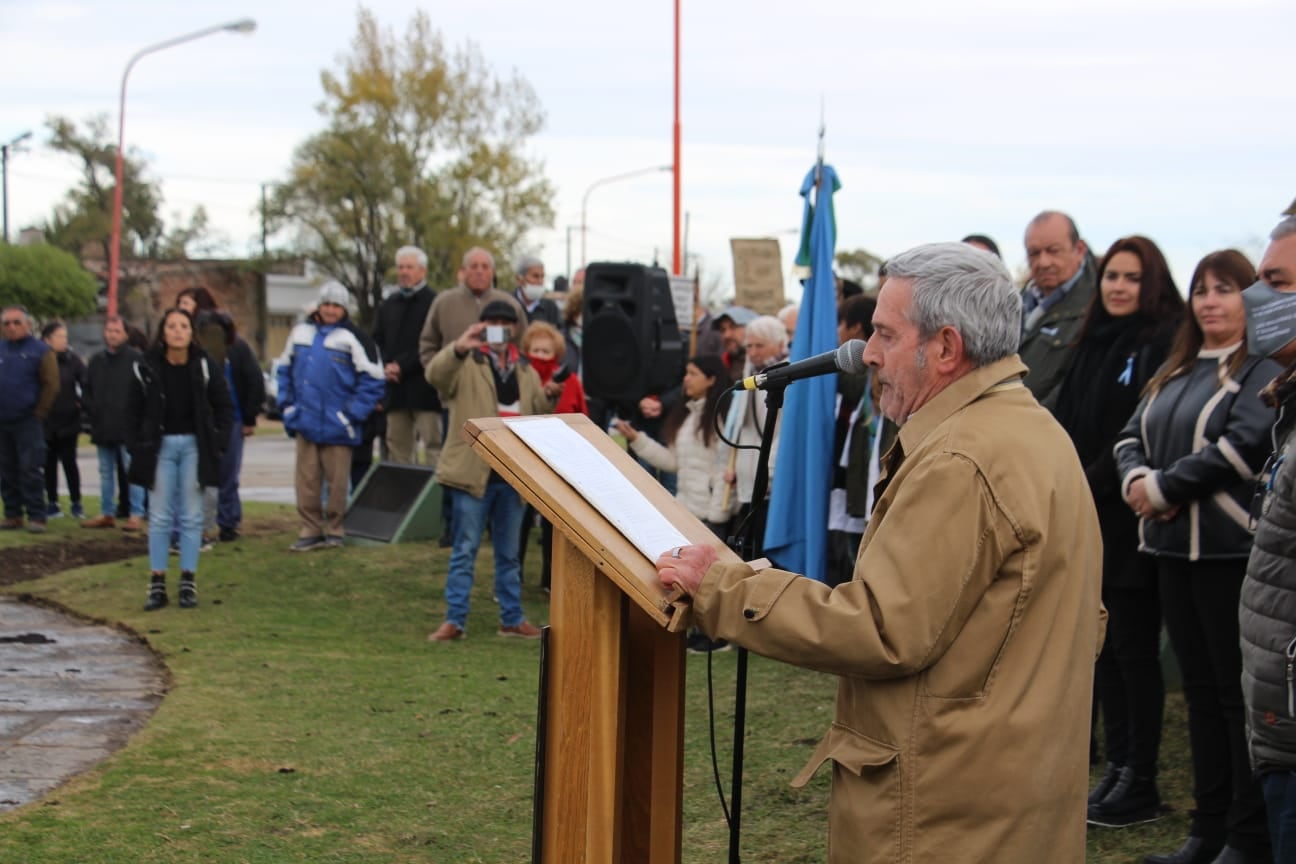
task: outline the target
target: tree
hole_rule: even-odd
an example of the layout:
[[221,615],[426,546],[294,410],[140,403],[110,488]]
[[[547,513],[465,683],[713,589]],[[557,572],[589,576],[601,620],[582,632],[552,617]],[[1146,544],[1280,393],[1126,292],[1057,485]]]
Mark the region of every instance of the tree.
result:
[[81,267],[77,259],[68,252],[47,244],[17,246],[0,243],[0,305],[22,305],[37,318],[70,318],[88,314],[94,310],[98,286],[94,277]]
[[542,127],[543,115],[533,90],[520,76],[497,77],[472,44],[451,52],[424,12],[415,13],[402,38],[380,28],[372,12],[361,8],[350,55],[340,58],[341,69],[320,74],[325,97],[318,109],[328,126],[298,146],[287,179],[277,186],[266,211],[272,229],[295,228],[297,249],[348,288],[358,303],[361,321],[369,321],[398,248],[410,243],[429,254],[429,284],[453,282],[464,251],[478,245],[497,253],[512,253],[531,228],[552,223],[552,187],[543,175],[542,165],[524,154],[525,141]]
[[[111,236],[116,152],[106,116],[100,115],[87,120],[83,131],[67,118],[52,115],[46,122],[51,134],[49,144],[54,150],[70,155],[78,161],[81,175],[79,183],[69,190],[44,227],[46,241],[79,257],[90,244],[108,261]],[[124,262],[132,258],[184,258],[188,247],[204,238],[208,219],[203,207],[196,208],[186,226],[178,213],[172,219],[181,226],[169,234],[160,213],[162,195],[158,184],[146,177],[146,165],[141,156],[126,154],[123,160],[123,189],[121,255]]]
[[853,281],[863,287],[875,282],[878,270],[884,259],[864,249],[843,250],[836,253],[835,258],[836,272],[839,277]]

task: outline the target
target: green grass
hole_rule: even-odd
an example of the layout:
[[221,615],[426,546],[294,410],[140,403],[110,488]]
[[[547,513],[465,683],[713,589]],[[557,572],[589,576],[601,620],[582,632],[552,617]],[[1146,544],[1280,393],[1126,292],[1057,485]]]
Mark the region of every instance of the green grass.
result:
[[[293,555],[284,551],[295,535],[291,509],[250,504],[246,539],[204,554],[198,578],[202,605],[197,611],[141,611],[148,573],[144,559],[88,567],[10,587],[8,593],[29,592],[87,615],[124,623],[147,638],[171,671],[172,687],[148,726],[108,760],[39,802],[0,816],[0,863],[103,862],[516,862],[529,860],[538,645],[496,637],[488,553],[480,557],[467,641],[430,645],[424,638],[442,619],[446,552],[429,543]],[[830,720],[835,685],[833,679],[753,657],[751,662],[744,796],[744,861],[817,863],[825,859],[826,770],[804,791],[788,787]],[[706,711],[706,657],[689,658],[684,861],[724,861],[728,839],[711,777]],[[1187,830],[1187,772],[1167,768],[1162,777],[1176,814],[1151,827],[1090,834],[1089,861],[1122,862],[1174,848]],[[735,653],[714,656],[721,772],[728,782]],[[1162,764],[1186,766],[1182,706],[1176,695],[1169,703]],[[546,598],[538,588],[539,547],[528,553],[523,599],[530,620],[547,621]],[[85,536],[67,519],[51,521],[49,534],[0,536],[0,547]]]

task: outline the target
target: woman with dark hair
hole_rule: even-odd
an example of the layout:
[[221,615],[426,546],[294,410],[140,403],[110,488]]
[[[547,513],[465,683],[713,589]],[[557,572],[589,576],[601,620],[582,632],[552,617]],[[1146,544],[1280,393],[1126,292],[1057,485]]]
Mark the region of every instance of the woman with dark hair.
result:
[[[688,360],[682,382],[683,399],[677,400],[665,418],[662,429],[663,444],[640,432],[624,420],[616,420],[617,428],[628,442],[633,453],[658,470],[678,473],[677,496],[689,511],[720,535],[733,512],[725,506],[725,475],[727,452],[715,430],[720,398],[729,387],[729,379],[722,361],[717,355],[698,355]],[[730,496],[732,504],[737,496]]]
[[[150,489],[149,538],[150,585],[145,611],[155,610],[168,604],[165,580],[172,523],[178,520],[181,574],[178,603],[183,609],[197,606],[196,575],[202,528],[202,486],[214,486],[218,483],[222,451],[229,435],[232,411],[226,380],[195,341],[189,314],[175,307],[162,315],[155,344],[135,366],[135,383],[127,406],[133,422],[129,481]],[[171,502],[178,489],[180,501],[178,512]]]
[[[730,387],[730,378],[723,360],[717,355],[696,355],[687,362],[682,382],[682,398],[675,399],[662,424],[661,443],[622,420],[616,420],[616,427],[627,440],[633,454],[651,467],[676,474],[675,495],[687,509],[718,536],[724,537],[730,518],[736,510],[737,494],[725,495],[730,486],[725,479],[729,450],[715,430],[721,398]],[[696,627],[688,635],[687,644],[690,652],[703,653],[727,650],[726,640],[711,640]]]
[[1277,363],[1248,353],[1242,290],[1254,282],[1256,274],[1247,258],[1233,249],[1206,255],[1192,276],[1190,301],[1168,361],[1148,385],[1143,399],[1124,429],[1115,450],[1125,501],[1140,520],[1140,549],[1154,560],[1165,624],[1182,671],[1192,762],[1195,805],[1188,840],[1173,854],[1148,856],[1150,864],[1199,864],[1219,860],[1243,864],[1270,860],[1264,800],[1249,766],[1242,695],[1238,605],[1252,543],[1249,509],[1255,481],[1271,448],[1269,433],[1275,413],[1260,400],[1259,391],[1281,371]]
[[86,384],[87,368],[82,360],[69,346],[66,326],[59,320],[47,324],[42,328],[41,337],[50,347],[57,358],[60,382],[59,392],[43,423],[47,447],[46,454],[45,474],[47,497],[47,517],[52,518],[63,516],[58,501],[58,466],[62,465],[69,492],[71,516],[78,519],[85,519],[81,501],[80,476],[76,458],[78,437],[81,431],[82,404],[81,393]]
[[204,490],[203,548],[207,546],[218,528],[220,542],[230,542],[238,538],[242,519],[242,511],[239,487],[244,439],[254,434],[257,416],[263,408],[265,400],[265,385],[260,366],[251,347],[238,333],[237,325],[229,314],[219,308],[212,294],[204,287],[196,286],[184,290],[177,296],[177,308],[189,313],[194,322],[196,339],[214,365],[223,371],[230,392],[234,415],[228,440],[225,444],[218,487]]
[[1089,796],[1088,819],[1093,825],[1122,826],[1158,819],[1163,811],[1155,780],[1164,705],[1164,688],[1159,657],[1161,621],[1155,567],[1138,553],[1138,522],[1122,499],[1112,448],[1139,401],[1142,390],[1166,358],[1184,306],[1161,251],[1146,237],[1132,236],[1115,241],[1098,266],[1098,288],[1082,324],[1071,367],[1060,390],[1055,415],[1070,436],[1087,476],[1099,520],[1103,543],[1103,601],[1109,615],[1105,639],[1095,672],[1095,698],[1101,707],[1107,768]]

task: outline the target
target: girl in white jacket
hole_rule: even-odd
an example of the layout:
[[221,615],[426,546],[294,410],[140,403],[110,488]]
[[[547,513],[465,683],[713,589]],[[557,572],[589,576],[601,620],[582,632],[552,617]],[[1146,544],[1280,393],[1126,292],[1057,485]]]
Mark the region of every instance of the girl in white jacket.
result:
[[690,512],[721,536],[737,502],[725,479],[728,449],[720,440],[715,428],[720,398],[728,388],[729,381],[720,357],[712,355],[693,356],[687,364],[682,383],[683,399],[677,401],[663,424],[662,434],[664,445],[641,433],[623,420],[616,420],[617,428],[625,437],[634,453],[652,466],[678,475],[676,496]]

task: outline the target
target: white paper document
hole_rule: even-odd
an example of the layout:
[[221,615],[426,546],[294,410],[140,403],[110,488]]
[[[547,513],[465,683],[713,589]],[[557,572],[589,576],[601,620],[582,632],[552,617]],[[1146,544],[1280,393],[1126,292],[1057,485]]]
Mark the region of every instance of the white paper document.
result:
[[599,511],[637,548],[652,562],[673,547],[691,544],[594,445],[558,417],[541,419],[508,418],[503,421],[513,432]]

